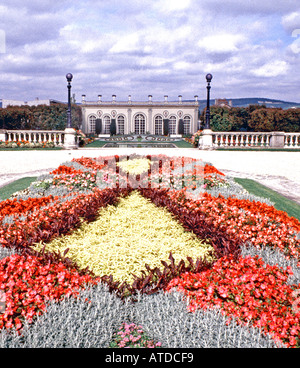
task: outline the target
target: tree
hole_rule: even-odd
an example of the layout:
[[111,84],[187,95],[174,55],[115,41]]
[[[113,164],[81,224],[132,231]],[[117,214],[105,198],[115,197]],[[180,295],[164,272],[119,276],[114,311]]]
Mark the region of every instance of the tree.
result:
[[101,134],[102,130],[102,119],[96,119],[96,124],[95,131],[97,135]]
[[[49,106],[45,105],[29,106],[9,106],[4,109],[0,109],[0,128],[5,129],[12,129],[16,130],[21,129],[29,129],[36,130],[34,129],[49,130],[64,130],[67,125],[67,105],[63,104],[54,104]],[[75,129],[79,129],[82,121],[82,112],[80,107],[74,104],[71,106],[72,120],[72,125]]]
[[250,119],[248,123],[249,127],[253,129],[253,131],[258,132],[267,132],[272,131],[274,130],[273,119],[267,108],[262,108],[264,109],[257,109],[251,112],[250,117]]
[[116,135],[116,120],[114,119],[112,119],[110,126],[110,134],[112,135]]
[[169,119],[164,119],[163,122],[163,135],[166,136],[169,134]]
[[184,123],[182,119],[180,119],[178,125],[178,134],[180,135],[184,135]]

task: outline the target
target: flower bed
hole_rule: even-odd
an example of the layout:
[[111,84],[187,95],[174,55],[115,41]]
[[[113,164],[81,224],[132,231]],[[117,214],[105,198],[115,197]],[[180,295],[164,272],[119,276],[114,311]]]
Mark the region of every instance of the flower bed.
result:
[[19,140],[21,141],[4,141],[6,142],[0,141],[0,148],[5,149],[9,149],[13,148],[14,149],[18,148],[27,149],[36,149],[51,148],[55,148],[56,146],[54,142],[31,142],[23,140]]
[[[0,292],[5,293],[6,309],[0,316],[0,346],[22,346],[49,343],[50,335],[60,334],[51,318],[64,323],[57,314],[57,302],[61,301],[62,315],[72,316],[77,307],[84,326],[94,326],[93,317],[92,307],[102,311],[107,300],[105,295],[111,293],[120,300],[118,318],[107,309],[107,319],[116,318],[116,325],[108,323],[104,315],[99,330],[110,328],[101,344],[114,346],[128,343],[132,346],[141,339],[133,330],[140,324],[139,331],[145,331],[149,343],[143,342],[144,346],[178,346],[179,342],[168,338],[176,335],[176,331],[181,334],[181,343],[190,346],[209,344],[226,345],[226,336],[241,335],[240,340],[232,340],[232,345],[254,344],[275,347],[278,341],[288,347],[300,347],[298,284],[289,284],[292,272],[290,267],[272,266],[255,256],[242,256],[242,247],[277,249],[286,261],[300,261],[299,221],[263,202],[234,197],[212,196],[208,190],[218,187],[231,187],[226,177],[212,165],[194,159],[161,155],[144,157],[134,156],[113,156],[95,159],[82,157],[51,172],[50,177],[40,181],[41,185],[47,181],[51,185],[44,185],[44,195],[38,198],[10,199],[0,203],[1,226],[0,239],[2,246],[13,253],[0,260]],[[202,340],[199,330],[205,327],[194,320],[193,325],[198,327],[193,336],[185,335],[188,328],[175,324],[177,312],[183,324],[201,312],[207,327],[220,330],[217,342],[209,336]],[[156,310],[163,306],[170,316],[160,320],[158,314],[147,310],[154,302]],[[80,341],[63,336],[56,339],[64,346],[71,344],[81,346]],[[167,333],[161,321],[171,317],[173,330]],[[46,195],[65,187],[71,195]],[[105,284],[108,290],[101,289],[96,299],[93,289]],[[114,237],[120,228],[119,241],[107,232],[114,227]],[[139,254],[137,245],[142,244],[142,239],[147,239]],[[78,332],[85,344],[91,344]],[[89,297],[82,297],[89,288]],[[75,309],[72,299],[78,299]],[[157,234],[160,247],[155,245]],[[214,314],[217,308],[223,315]],[[9,331],[18,331],[15,337]],[[118,305],[111,300],[109,305]],[[210,251],[203,257],[205,249]],[[120,318],[127,324],[121,325]],[[129,222],[133,215],[135,222]],[[3,220],[10,216],[10,221]]]
[[300,313],[294,313],[291,308],[294,301],[293,287],[286,284],[291,269],[284,270],[277,266],[266,265],[261,259],[250,257],[234,260],[230,257],[222,257],[208,270],[201,273],[186,273],[178,278],[174,278],[165,289],[169,290],[175,287],[189,297],[189,310],[194,311],[198,308],[206,309],[212,306],[216,306],[222,309],[226,315],[236,317],[240,323],[249,323],[254,326],[260,328],[265,332],[270,334],[275,339],[283,342],[290,346],[297,345],[300,328]]
[[[200,258],[212,259],[213,248],[206,242],[199,239],[191,232],[185,230],[181,224],[176,221],[166,209],[157,207],[137,192],[133,192],[125,198],[121,199],[117,206],[108,206],[100,211],[98,219],[90,223],[83,224],[80,228],[69,235],[53,239],[50,243],[44,245],[47,251],[63,253],[68,248],[68,257],[75,261],[82,268],[89,267],[96,276],[112,275],[114,279],[120,282],[125,281],[129,283],[133,281],[133,275],[141,276],[140,272],[146,263],[151,267],[159,267],[162,260],[167,259],[171,251],[176,262],[189,256],[195,259]],[[44,246],[42,242],[34,248],[41,250]]]
[[33,318],[46,311],[45,301],[53,299],[57,301],[66,296],[78,294],[78,289],[86,283],[94,282],[90,275],[82,275],[75,269],[69,269],[62,262],[56,263],[54,261],[47,263],[43,257],[17,255],[13,255],[0,261],[0,271],[1,275],[0,290],[5,291],[6,303],[5,312],[0,315],[0,328],[11,328],[15,326],[17,330],[21,329],[22,323],[25,319],[29,322],[32,322]]

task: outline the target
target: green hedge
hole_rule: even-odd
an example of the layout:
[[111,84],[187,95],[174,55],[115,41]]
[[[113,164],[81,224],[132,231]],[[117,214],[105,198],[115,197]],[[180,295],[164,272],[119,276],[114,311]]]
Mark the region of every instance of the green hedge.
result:
[[[31,106],[9,106],[6,108],[0,110],[0,129],[11,129],[15,130],[22,129],[26,129],[57,130],[65,130],[67,123],[67,110],[68,108],[66,104],[56,103],[49,106],[45,105]],[[72,106],[72,126],[76,129],[78,129],[82,120],[82,114],[81,107],[74,104]]]
[[[267,108],[263,105],[251,105],[247,107],[232,107],[232,108],[217,106],[212,106],[210,110],[211,116],[210,124],[213,131],[255,131],[264,132],[275,131],[296,132],[300,132],[300,109],[290,109],[284,110],[280,108]],[[205,122],[205,108],[201,114],[201,120]]]

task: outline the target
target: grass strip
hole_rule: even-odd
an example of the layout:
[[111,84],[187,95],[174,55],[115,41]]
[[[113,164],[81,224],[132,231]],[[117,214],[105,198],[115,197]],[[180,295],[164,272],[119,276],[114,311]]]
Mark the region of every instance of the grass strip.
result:
[[300,205],[294,201],[290,200],[273,190],[268,188],[252,179],[240,178],[233,178],[237,183],[241,185],[250,193],[261,197],[268,198],[274,203],[274,207],[278,210],[285,211],[288,215],[296,218],[300,221]]
[[172,142],[174,144],[179,148],[195,148],[192,144],[184,140],[180,141],[176,141]]
[[[190,257],[194,259],[198,258],[212,260],[210,254],[215,250],[205,241],[200,239],[193,233],[185,230],[181,224],[175,219],[169,211],[163,208],[159,208],[136,191],[127,197],[121,199],[117,206],[108,206],[100,211],[98,219],[90,223],[85,223],[71,234],[53,240],[45,245],[45,251],[62,253],[68,248],[67,257],[76,262],[79,267],[83,269],[87,267],[97,276],[113,275],[114,280],[131,283],[134,279],[133,274],[139,277],[147,264],[152,268],[161,266],[161,260],[167,260],[171,251],[176,262]],[[34,250],[41,250],[44,245],[39,243],[34,246]]]
[[96,140],[88,144],[84,147],[82,148],[102,148],[105,144],[109,143],[106,141]]
[[[175,145],[176,145],[177,148],[195,148],[194,146],[186,141],[174,141],[170,142],[167,141],[162,143],[171,143]],[[91,143],[86,145],[85,147],[88,148],[101,148],[106,144],[111,142],[107,141],[96,140]],[[132,142],[134,143],[138,143],[142,144],[145,142]],[[118,143],[122,143],[126,144],[126,142],[115,142]],[[150,147],[151,142],[148,142],[147,143]],[[157,144],[157,142],[153,142],[153,144]]]
[[9,198],[15,192],[23,190],[29,187],[31,183],[35,181],[38,177],[25,177],[19,179],[0,188],[0,200],[5,200]]

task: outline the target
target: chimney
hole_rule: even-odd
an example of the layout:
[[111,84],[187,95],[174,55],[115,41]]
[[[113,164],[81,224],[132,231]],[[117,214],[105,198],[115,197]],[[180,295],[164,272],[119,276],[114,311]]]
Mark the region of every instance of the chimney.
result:
[[198,95],[195,95],[194,98],[195,98],[195,102],[198,102]]
[[168,95],[166,95],[164,96],[165,100],[165,103],[168,103]]
[[86,95],[83,94],[82,97],[82,103],[85,104],[86,100]]
[[182,95],[180,95],[178,96],[179,100],[179,103],[182,103]]
[[102,101],[102,95],[98,95],[98,103],[101,103]]
[[115,102],[116,100],[116,95],[112,95],[112,101]]
[[128,103],[131,103],[131,95],[128,95]]
[[150,104],[152,101],[152,95],[148,95],[148,100]]

